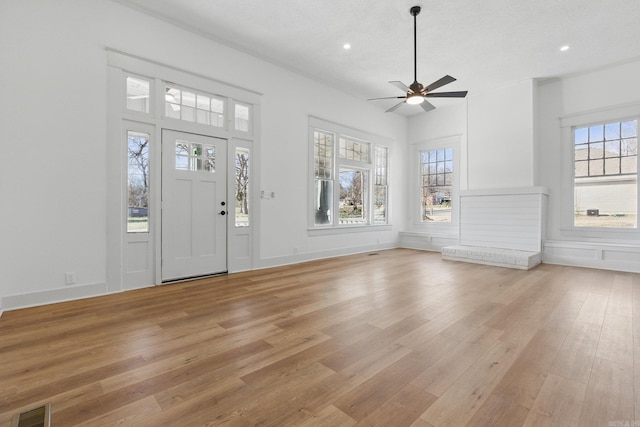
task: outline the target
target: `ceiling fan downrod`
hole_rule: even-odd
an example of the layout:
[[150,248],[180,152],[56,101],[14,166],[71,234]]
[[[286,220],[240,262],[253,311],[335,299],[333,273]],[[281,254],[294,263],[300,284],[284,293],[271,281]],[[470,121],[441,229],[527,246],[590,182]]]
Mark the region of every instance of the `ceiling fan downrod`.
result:
[[421,6],[414,6],[410,8],[410,13],[414,19],[414,84],[418,83],[417,82],[417,21],[416,16],[421,12]]

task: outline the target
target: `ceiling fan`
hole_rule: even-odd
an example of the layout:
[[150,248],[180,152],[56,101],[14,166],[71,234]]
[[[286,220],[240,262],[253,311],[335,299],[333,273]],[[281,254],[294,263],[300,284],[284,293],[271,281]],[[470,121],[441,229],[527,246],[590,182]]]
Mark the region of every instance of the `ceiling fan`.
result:
[[421,6],[414,6],[409,10],[414,19],[414,81],[409,87],[399,81],[390,81],[391,84],[406,92],[406,96],[385,97],[368,99],[369,101],[373,100],[394,99],[404,99],[402,101],[385,111],[390,112],[395,110],[405,103],[412,105],[420,105],[427,112],[436,107],[425,99],[430,97],[451,98],[462,98],[467,95],[468,91],[442,92],[433,93],[432,91],[452,82],[457,79],[447,75],[425,87],[417,81],[417,51],[416,47],[417,43],[416,17],[421,11]]

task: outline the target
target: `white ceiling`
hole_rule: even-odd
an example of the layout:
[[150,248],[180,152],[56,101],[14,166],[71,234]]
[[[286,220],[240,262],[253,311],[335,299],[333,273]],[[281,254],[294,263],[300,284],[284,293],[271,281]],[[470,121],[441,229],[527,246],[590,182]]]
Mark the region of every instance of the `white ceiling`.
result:
[[[423,8],[418,18],[418,81],[426,85],[449,73],[459,80],[439,90],[483,91],[502,84],[532,78],[551,78],[594,69],[640,58],[640,0],[313,0],[115,0],[122,3],[305,75],[363,99],[375,97],[402,95],[401,91],[386,82],[397,79],[408,85],[413,81],[413,19],[409,13],[410,6],[418,5]],[[411,115],[417,109],[404,105],[397,112]],[[383,110],[394,104],[393,101],[373,101]],[[437,106],[459,100],[430,99]],[[353,46],[348,52],[341,47],[348,42]],[[561,45],[570,45],[569,51],[560,52]]]

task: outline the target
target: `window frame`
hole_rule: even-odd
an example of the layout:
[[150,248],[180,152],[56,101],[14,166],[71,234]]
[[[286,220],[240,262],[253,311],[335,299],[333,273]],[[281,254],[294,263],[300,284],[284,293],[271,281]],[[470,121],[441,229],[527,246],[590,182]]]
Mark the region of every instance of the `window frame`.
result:
[[[636,240],[640,238],[640,220],[635,228],[592,227],[576,226],[574,222],[575,169],[574,152],[574,129],[607,123],[632,120],[638,120],[639,129],[640,131],[640,103],[633,103],[624,105],[613,106],[609,108],[577,113],[560,117],[559,124],[561,132],[562,154],[562,188],[560,206],[561,211],[560,218],[560,231],[562,235],[586,241],[594,238],[606,242],[615,242],[631,240]],[[640,212],[640,185],[637,185],[637,198],[636,213]],[[637,180],[640,180],[640,169],[637,169]],[[640,155],[637,160],[640,167]]]
[[[310,116],[309,118],[308,135],[309,158],[308,163],[309,170],[308,201],[308,235],[347,233],[385,229],[391,229],[391,213],[389,208],[391,196],[390,160],[392,151],[390,139]],[[330,224],[315,224],[315,200],[316,190],[314,136],[314,131],[318,131],[333,135],[333,146],[331,164],[333,187],[331,198],[333,204],[332,209],[332,220]],[[360,224],[340,224],[339,217],[339,172],[341,168],[353,169],[366,172],[367,186],[366,193],[363,197],[366,201],[366,223]],[[387,153],[386,168],[387,207],[384,223],[376,222],[374,217],[375,183],[375,156],[376,148],[385,148]],[[368,161],[364,162],[340,157],[340,138],[368,144]]]
[[[424,231],[437,234],[448,235],[457,235],[459,230],[460,203],[461,161],[461,135],[455,135],[418,142],[413,145],[413,157],[414,161],[411,164],[411,174],[412,180],[411,191],[412,197],[410,197],[412,228],[417,231]],[[453,171],[451,197],[451,222],[422,222],[422,193],[423,189],[422,182],[421,157],[421,152],[426,151],[435,151],[443,149],[453,149]]]

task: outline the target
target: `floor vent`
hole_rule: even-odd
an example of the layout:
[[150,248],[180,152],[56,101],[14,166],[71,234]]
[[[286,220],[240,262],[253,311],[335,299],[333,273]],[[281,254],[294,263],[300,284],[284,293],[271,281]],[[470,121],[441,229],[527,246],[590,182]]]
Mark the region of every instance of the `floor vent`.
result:
[[51,407],[51,403],[47,403],[47,404],[16,415],[13,420],[12,427],[50,427]]

